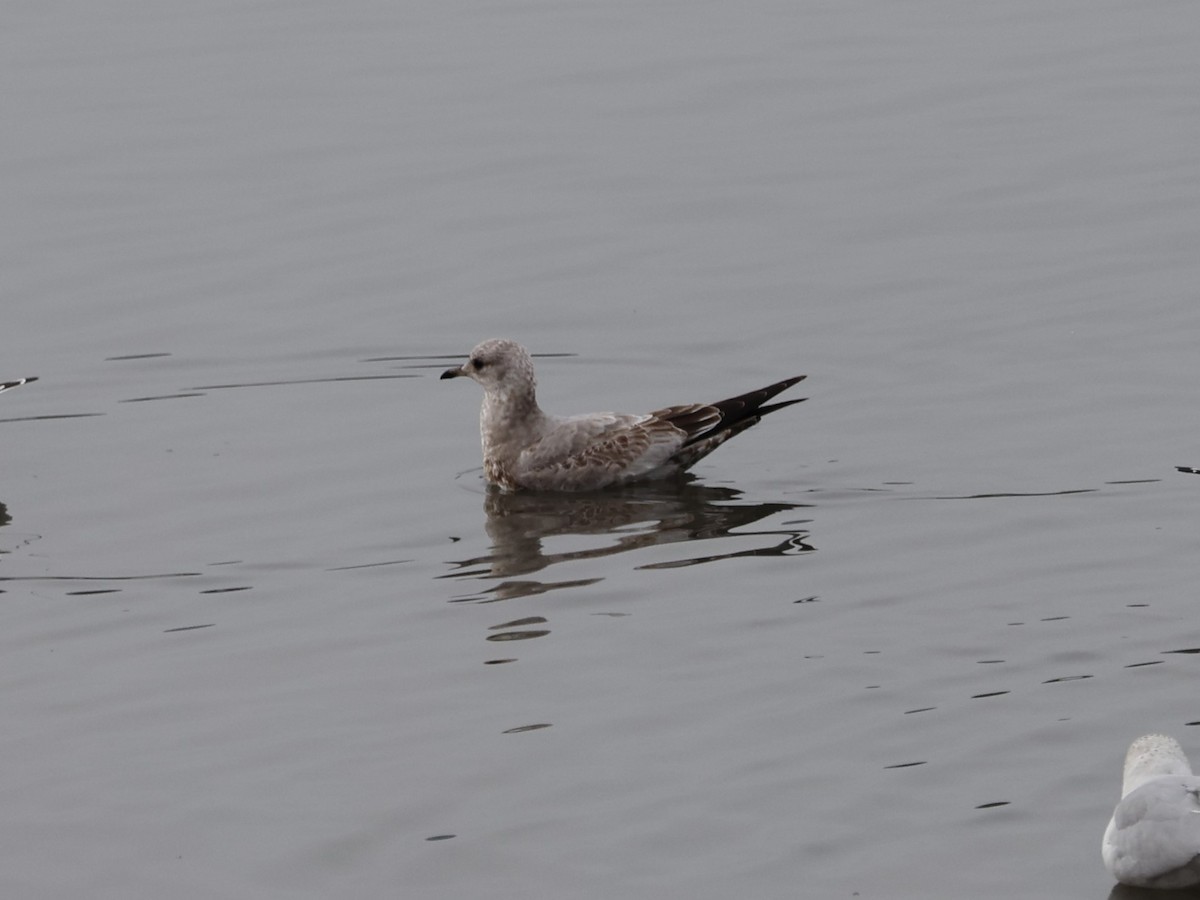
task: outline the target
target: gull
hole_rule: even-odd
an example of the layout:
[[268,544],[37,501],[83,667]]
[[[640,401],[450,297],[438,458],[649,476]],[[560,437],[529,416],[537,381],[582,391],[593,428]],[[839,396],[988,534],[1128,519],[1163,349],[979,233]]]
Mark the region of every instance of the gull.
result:
[[485,477],[505,490],[587,491],[680,474],[729,439],[756,424],[765,415],[800,401],[804,398],[763,405],[774,396],[803,379],[803,374],[723,401],[672,406],[641,415],[606,412],[563,417],[544,413],[537,404],[535,375],[531,357],[523,347],[508,339],[488,339],[475,347],[462,367],[447,369],[440,378],[469,377],[484,387],[480,424]]
[[1102,856],[1109,873],[1120,883],[1136,887],[1170,889],[1200,884],[1200,777],[1195,776],[1181,746],[1174,738],[1160,734],[1149,734],[1134,740],[1126,754],[1121,798],[1106,829],[1102,844]]
[[0,382],[0,392],[31,382],[36,381],[38,377],[33,377],[22,378],[14,381]]

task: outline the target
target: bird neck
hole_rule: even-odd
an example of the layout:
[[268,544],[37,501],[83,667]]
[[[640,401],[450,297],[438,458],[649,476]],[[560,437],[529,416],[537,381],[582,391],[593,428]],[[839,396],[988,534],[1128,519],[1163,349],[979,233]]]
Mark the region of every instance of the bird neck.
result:
[[540,438],[546,417],[538,405],[533,387],[529,386],[526,390],[516,391],[489,390],[485,392],[480,415],[480,430],[485,458],[506,457]]

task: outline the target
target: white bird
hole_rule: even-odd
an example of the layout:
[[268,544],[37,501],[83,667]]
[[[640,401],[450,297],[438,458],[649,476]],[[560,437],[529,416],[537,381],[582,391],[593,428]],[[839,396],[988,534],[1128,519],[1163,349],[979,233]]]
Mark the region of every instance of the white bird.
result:
[[1109,873],[1122,884],[1145,888],[1174,889],[1200,884],[1200,778],[1194,775],[1183,749],[1174,738],[1160,734],[1149,734],[1134,740],[1126,754],[1121,798],[1107,827],[1102,844],[1102,856]]
[[36,381],[37,377],[32,377],[22,378],[18,380],[6,382],[0,382],[0,392],[31,382]]
[[793,400],[764,405],[767,401],[806,376],[793,377],[742,395],[713,403],[674,406],[639,415],[605,412],[564,417],[547,414],[538,407],[533,362],[526,350],[514,341],[494,338],[478,344],[462,367],[447,369],[440,378],[470,377],[484,388],[480,425],[486,479],[508,490],[583,491],[663,477],[682,472],[732,437],[756,424],[764,415],[800,401]]

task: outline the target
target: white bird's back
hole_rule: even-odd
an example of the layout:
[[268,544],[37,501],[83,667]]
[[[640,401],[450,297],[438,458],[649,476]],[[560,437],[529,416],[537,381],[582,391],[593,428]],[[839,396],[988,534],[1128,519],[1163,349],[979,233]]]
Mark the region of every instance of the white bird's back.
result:
[[1127,751],[1123,774],[1122,795],[1105,832],[1102,843],[1102,856],[1107,869],[1118,882],[1135,887],[1170,889],[1200,884],[1200,777],[1194,776],[1183,749],[1174,738],[1160,734],[1149,734],[1136,739]]

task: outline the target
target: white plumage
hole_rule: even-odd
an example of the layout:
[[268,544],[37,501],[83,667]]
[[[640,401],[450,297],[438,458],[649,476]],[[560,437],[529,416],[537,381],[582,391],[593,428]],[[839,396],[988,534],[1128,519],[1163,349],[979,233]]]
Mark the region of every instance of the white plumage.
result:
[[1160,734],[1149,734],[1134,740],[1126,754],[1121,798],[1107,827],[1102,844],[1102,856],[1108,871],[1120,883],[1136,887],[1171,889],[1200,884],[1200,777],[1195,776],[1181,746],[1174,738]]

